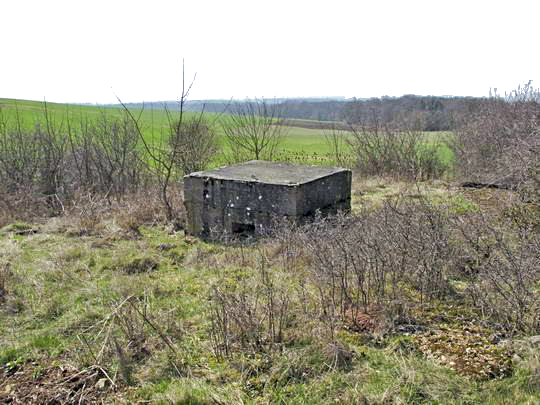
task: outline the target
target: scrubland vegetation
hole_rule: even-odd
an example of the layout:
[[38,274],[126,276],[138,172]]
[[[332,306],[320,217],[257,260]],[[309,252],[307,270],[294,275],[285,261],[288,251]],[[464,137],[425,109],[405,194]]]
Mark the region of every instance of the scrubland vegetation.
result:
[[475,404],[536,403],[540,402],[540,170],[539,155],[540,107],[535,90],[526,85],[508,99],[494,97],[478,101],[476,109],[460,114],[454,132],[425,134],[418,123],[368,119],[347,128],[300,129],[292,127],[272,152],[273,159],[353,167],[353,211],[299,226],[278,220],[263,240],[210,243],[184,235],[181,174],[235,159],[225,140],[236,135],[228,120],[224,134],[215,115],[155,113],[153,137],[148,112],[106,111],[63,120],[50,107],[29,125],[20,109],[18,118],[3,105],[0,132],[0,403],[39,403],[318,404]]

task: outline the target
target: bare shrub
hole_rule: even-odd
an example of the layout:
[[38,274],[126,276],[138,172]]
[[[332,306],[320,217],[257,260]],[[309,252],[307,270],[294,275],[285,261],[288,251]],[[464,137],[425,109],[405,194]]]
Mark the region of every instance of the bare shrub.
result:
[[521,332],[534,333],[540,332],[540,299],[536,291],[540,282],[540,235],[530,226],[523,226],[516,229],[512,224],[506,223],[501,227],[490,223],[484,216],[474,216],[455,224],[464,238],[463,249],[468,258],[469,271],[474,277],[467,290],[473,305],[480,309],[484,316],[500,323],[503,328],[511,333]]
[[133,192],[145,186],[146,176],[145,172],[146,168],[138,147],[138,137],[130,120],[125,116],[121,118],[112,118],[103,113],[94,123],[83,120],[77,124],[71,117],[68,110],[60,121],[49,113],[46,102],[43,106],[43,117],[36,120],[33,129],[28,129],[20,117],[16,116],[14,122],[2,121],[0,137],[0,179],[2,196],[0,209],[17,218],[26,218],[45,215],[58,215],[63,213],[77,200],[78,196],[90,193],[103,195],[110,204],[110,198],[120,199],[129,192]]
[[152,127],[152,134],[147,134],[140,125],[140,121],[124,104],[124,114],[120,117],[113,117],[104,111],[96,118],[82,117],[77,121],[68,109],[60,119],[49,112],[47,104],[43,103],[43,115],[29,128],[17,112],[12,123],[0,112],[0,217],[11,216],[17,218],[27,218],[46,215],[56,215],[79,210],[90,222],[94,221],[95,201],[111,205],[157,185],[159,189],[157,195],[161,198],[166,218],[179,230],[183,225],[183,211],[182,200],[174,185],[183,173],[203,169],[217,150],[217,138],[214,130],[202,114],[190,120],[184,114],[184,107],[191,85],[186,89],[183,84],[177,119],[167,110],[169,121],[169,129],[156,138]]
[[260,321],[257,317],[257,307],[252,297],[256,292],[246,290],[240,291],[228,291],[222,288],[215,287],[210,298],[212,303],[210,316],[211,320],[210,336],[212,340],[214,355],[219,358],[228,357],[232,352],[236,346],[246,349],[248,348],[255,351],[259,351],[262,344],[262,326]]
[[[341,216],[318,220],[298,230],[296,238],[308,258],[303,261],[309,270],[306,290],[317,291],[315,317],[323,321],[331,336],[343,323],[356,330],[376,331],[393,327],[393,322],[407,314],[407,306],[466,297],[486,320],[497,323],[509,333],[538,333],[540,324],[540,299],[536,291],[540,283],[540,240],[536,220],[524,220],[522,212],[518,211],[518,218],[513,216],[514,211],[489,219],[480,214],[452,213],[443,206],[434,206],[421,199],[392,204],[386,203],[381,209],[352,216]],[[465,292],[455,291],[450,280],[460,279],[466,287]]]
[[343,327],[382,336],[389,331],[396,331],[409,318],[409,307],[455,298],[455,293],[449,280],[454,274],[455,246],[452,242],[453,230],[445,207],[433,206],[426,199],[404,200],[385,204],[380,210],[323,218],[317,218],[311,223],[301,226],[286,223],[274,230],[264,249],[258,248],[260,262],[247,265],[257,270],[257,277],[244,277],[237,283],[221,283],[212,290],[211,310],[213,348],[217,356],[224,357],[241,348],[256,352],[272,347],[286,337],[302,332],[295,326],[301,321],[309,329],[317,328],[317,334],[332,342],[336,341],[336,331]]
[[320,219],[302,229],[298,237],[302,245],[306,248],[311,259],[311,275],[309,281],[318,291],[318,315],[332,329],[344,322],[351,324],[356,328],[363,321],[362,314],[378,311],[380,307],[395,308],[397,302],[426,302],[448,296],[451,291],[447,280],[448,264],[452,256],[446,217],[442,212],[424,201],[416,202],[405,202],[394,205],[387,203],[380,211],[368,212],[355,216],[339,216],[328,219]]
[[75,195],[71,205],[66,213],[70,219],[70,226],[76,228],[68,230],[68,234],[72,236],[81,236],[99,233],[104,227],[103,221],[108,217],[111,210],[111,206],[107,201],[106,196],[95,193],[88,192]]
[[471,300],[488,318],[500,323],[502,327],[511,333],[521,332],[538,333],[540,321],[538,317],[540,302],[536,291],[540,279],[539,246],[540,216],[540,105],[539,93],[530,82],[502,98],[495,93],[483,101],[468,115],[462,118],[461,124],[455,134],[455,142],[453,146],[462,178],[488,186],[499,186],[517,191],[511,205],[500,209],[502,217],[495,220],[478,215],[464,220],[456,225],[465,240],[463,244],[469,258],[469,271],[476,277],[468,289]]
[[[182,171],[202,168],[215,150],[215,133],[202,116],[195,120],[178,121],[170,127],[171,139],[176,139],[168,145],[163,139],[160,144],[140,148],[144,138],[137,120],[126,110],[122,117],[113,117],[103,112],[93,120],[82,116],[78,121],[67,111],[61,121],[51,115],[44,104],[43,118],[37,120],[33,129],[28,129],[18,115],[13,122],[0,119],[0,214],[2,218],[28,219],[41,216],[60,215],[66,212],[74,213],[92,229],[92,222],[99,222],[97,215],[107,214],[122,206],[138,217],[152,215],[155,221],[162,221],[163,216],[178,229],[183,228],[183,217],[182,192],[173,180],[178,179]],[[156,197],[160,198],[165,214],[155,212]],[[133,203],[134,199],[143,204],[135,210]],[[146,192],[146,199],[138,198]],[[152,151],[151,157],[144,154]]]
[[8,223],[20,220],[26,221],[38,217],[46,217],[56,213],[52,213],[47,203],[47,199],[35,192],[34,188],[26,188],[20,187],[15,192],[8,190],[0,184],[0,211],[2,212],[3,222]]
[[127,193],[137,190],[143,184],[145,168],[144,159],[139,149],[138,140],[138,134],[135,127],[127,115],[120,118],[111,118],[103,113],[96,122],[89,125],[81,125],[81,131],[75,134],[70,133],[70,164],[74,172],[72,183],[75,189],[82,189],[97,193],[107,194],[118,199]]
[[269,227],[265,228],[263,236],[273,242],[272,249],[268,252],[271,259],[277,260],[281,269],[290,274],[297,272],[298,268],[302,267],[306,258],[305,251],[305,246],[300,243],[298,237],[301,228],[297,223],[286,218],[279,218],[277,217],[273,219],[272,223]]
[[411,125],[405,125],[401,127],[382,126],[376,121],[367,125],[351,126],[352,137],[349,142],[356,158],[356,167],[361,175],[377,175],[414,180],[422,180],[440,177],[446,169],[439,157],[440,142],[436,140],[427,140],[425,134]]
[[[227,357],[240,350],[260,352],[279,347],[279,343],[309,331],[329,342],[335,342],[341,328],[364,333],[380,342],[387,334],[405,330],[420,331],[423,327],[415,318],[426,309],[450,302],[460,308],[472,303],[465,316],[474,316],[481,322],[495,323],[509,333],[537,333],[539,322],[539,304],[536,291],[540,282],[539,270],[540,242],[533,223],[509,217],[512,212],[486,220],[479,220],[481,214],[458,211],[420,196],[416,199],[404,198],[386,202],[382,208],[351,215],[318,218],[302,226],[284,222],[273,230],[268,240],[262,241],[256,249],[258,260],[253,262],[253,254],[248,252],[250,259],[238,264],[242,270],[253,269],[257,273],[245,272],[238,278],[221,282],[212,289],[210,310],[212,345],[217,357]],[[471,268],[463,270],[463,263]],[[414,328],[403,329],[404,325]]]
[[268,267],[269,263],[264,250],[258,250],[259,261],[257,268],[257,278],[244,280],[234,285],[216,286],[212,288],[210,311],[211,327],[210,332],[214,353],[218,358],[230,356],[235,350],[241,349],[259,352],[283,341],[285,331],[289,325],[294,312],[291,308],[290,289],[283,280],[278,280]]
[[497,324],[509,333],[539,333],[540,300],[537,291],[540,281],[540,245],[538,217],[531,214],[531,204],[518,201],[502,213],[494,213],[490,218],[477,212],[460,211],[440,204],[434,205],[421,196],[417,200],[403,199],[393,202],[386,202],[380,209],[316,220],[301,227],[284,225],[272,234],[274,262],[289,274],[294,274],[294,307],[298,314],[322,321],[331,341],[336,330],[344,326],[356,330],[379,334],[399,327],[399,323],[410,319],[409,309],[424,304],[438,303],[442,301],[469,302],[482,320]]
[[330,155],[334,160],[336,164],[342,167],[348,167],[352,166],[351,157],[351,143],[347,141],[350,133],[342,129],[335,124],[333,127],[325,132],[325,140],[329,150],[330,150]]
[[38,136],[35,131],[27,131],[22,127],[23,123],[18,119],[14,126],[9,126],[6,121],[0,127],[2,131],[0,134],[0,181],[7,193],[12,193],[22,189],[29,189],[33,185],[39,171],[40,155]]
[[54,214],[62,213],[64,209],[63,203],[66,199],[66,176],[69,172],[66,165],[67,153],[67,137],[62,123],[58,124],[54,116],[49,113],[47,102],[43,104],[44,123],[36,122],[36,129],[37,140],[40,154],[39,165],[39,170],[37,184],[37,191],[45,197],[48,205]]
[[171,150],[177,151],[174,156],[177,169],[184,174],[202,170],[206,168],[218,150],[217,136],[209,121],[201,114],[197,117],[192,117],[174,122],[171,129],[172,133],[169,141]]
[[488,184],[501,184],[518,188],[526,184],[530,187],[539,189],[538,179],[539,175],[538,156],[540,152],[540,102],[530,82],[504,98],[494,94],[489,98],[484,100],[469,114],[462,117],[459,127],[455,132],[453,147],[460,175],[465,179],[471,181],[476,181]]
[[185,106],[194,80],[186,87],[184,69],[182,73],[182,92],[177,104],[178,110],[175,116],[165,107],[168,120],[168,128],[166,132],[161,131],[157,137],[152,127],[148,138],[144,133],[139,121],[120,99],[118,99],[135,129],[146,155],[147,166],[160,189],[160,194],[167,220],[173,223],[176,229],[180,229],[182,225],[180,218],[182,211],[182,207],[177,205],[170,191],[173,184],[179,180],[180,176],[195,168],[203,168],[216,151],[217,147],[215,134],[204,118],[202,112],[197,118],[189,119],[185,113]]
[[239,161],[253,159],[260,160],[258,159],[272,160],[282,139],[286,132],[287,127],[278,124],[282,117],[282,106],[275,103],[270,103],[263,99],[256,99],[243,102],[237,102],[232,106],[231,115],[224,118],[221,123],[223,131],[225,135],[231,151],[232,156],[230,160],[235,161]]

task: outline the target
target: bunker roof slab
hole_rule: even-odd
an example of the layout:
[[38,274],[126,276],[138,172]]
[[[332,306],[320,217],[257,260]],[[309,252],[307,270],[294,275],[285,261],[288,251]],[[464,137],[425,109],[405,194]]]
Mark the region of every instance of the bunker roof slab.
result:
[[188,175],[190,177],[206,177],[216,179],[249,182],[256,182],[281,185],[289,185],[291,186],[306,183],[347,170],[347,169],[316,166],[310,166],[285,163],[280,163],[258,160],[253,160],[241,164],[214,169],[205,171],[195,172]]

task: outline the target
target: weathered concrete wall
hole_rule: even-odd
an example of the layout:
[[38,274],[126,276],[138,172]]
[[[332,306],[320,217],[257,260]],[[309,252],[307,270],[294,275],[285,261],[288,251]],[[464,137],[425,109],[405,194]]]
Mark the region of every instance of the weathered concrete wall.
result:
[[297,207],[298,215],[303,216],[309,216],[314,215],[317,210],[320,210],[323,215],[336,214],[338,210],[350,210],[351,206],[351,187],[352,175],[349,170],[344,170],[301,185],[300,184],[297,196]]
[[[313,168],[311,173],[309,166],[270,163],[253,161],[246,164],[204,172],[192,173],[184,178],[184,198],[188,216],[187,233],[205,237],[225,233],[231,234],[244,232],[256,234],[270,225],[275,216],[291,218],[300,221],[319,210],[324,214],[350,209],[351,171],[343,169],[328,169],[321,172],[321,168]],[[260,178],[254,179],[245,173],[256,172]]]
[[243,182],[219,179],[195,177],[187,177],[184,182],[184,193],[185,203],[188,215],[188,233],[196,235],[207,235],[211,232],[224,232],[233,233],[233,224],[253,224],[258,229],[269,225],[273,215],[296,217],[296,190],[291,187],[252,182]]

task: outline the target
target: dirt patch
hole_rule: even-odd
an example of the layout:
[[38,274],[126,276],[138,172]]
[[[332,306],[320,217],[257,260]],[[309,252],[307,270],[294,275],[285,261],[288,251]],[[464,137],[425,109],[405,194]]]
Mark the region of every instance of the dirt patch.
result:
[[103,398],[113,392],[115,388],[102,369],[94,367],[78,369],[70,365],[51,365],[43,366],[34,362],[30,362],[20,365],[10,361],[0,371],[0,404],[92,404],[100,402]]
[[291,119],[286,119],[279,122],[278,125],[288,126],[293,127],[297,127],[309,129],[315,129],[332,130],[334,129],[342,131],[346,131],[350,130],[350,126],[342,122],[330,121],[317,121],[313,120]]
[[464,327],[463,329],[445,328],[434,330],[418,336],[415,339],[420,351],[429,358],[452,368],[462,375],[467,375],[482,380],[507,377],[512,373],[512,352],[491,342],[482,331],[473,327]]

